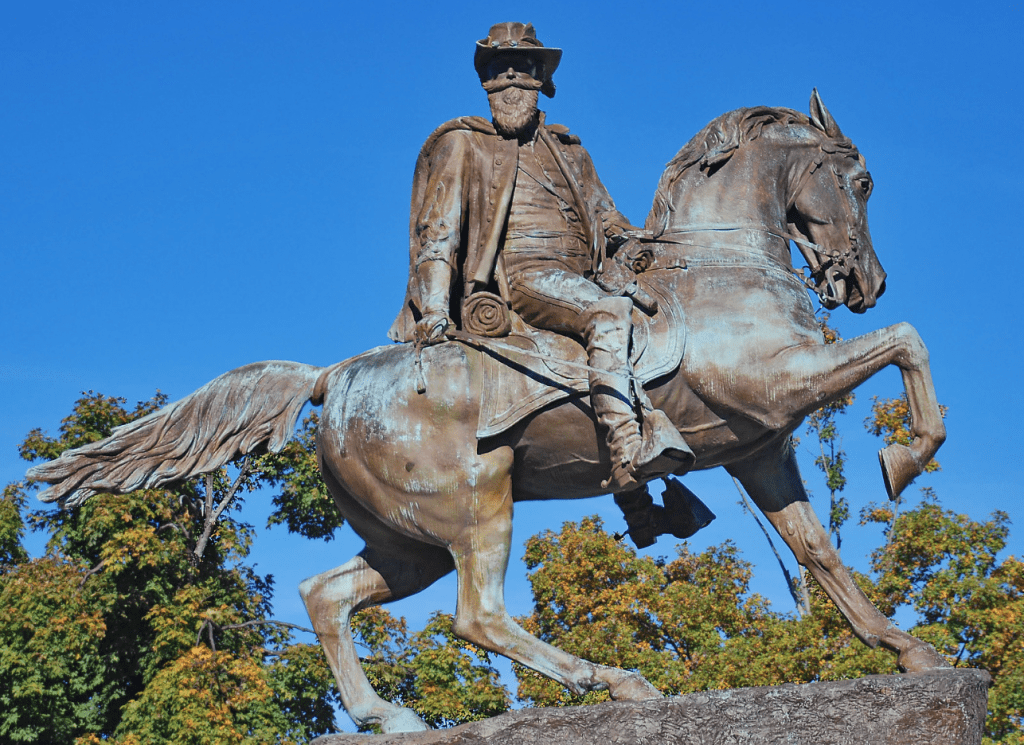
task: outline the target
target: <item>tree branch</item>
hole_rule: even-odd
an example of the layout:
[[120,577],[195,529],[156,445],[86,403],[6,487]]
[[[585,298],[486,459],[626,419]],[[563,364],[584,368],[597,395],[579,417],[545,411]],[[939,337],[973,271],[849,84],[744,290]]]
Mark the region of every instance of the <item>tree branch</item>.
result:
[[733,477],[732,479],[741,497],[745,508],[749,511],[764,534],[785,578],[792,597],[797,607],[798,614],[802,617],[810,613],[809,602],[807,608],[803,605],[801,597],[797,593],[796,585],[780,554],[777,550],[769,533],[753,509],[744,490],[737,479]]
[[213,473],[208,473],[205,477],[205,484],[206,488],[204,518],[204,530],[193,551],[196,562],[200,560],[218,519],[237,494],[238,490],[250,471],[252,463],[251,457],[247,455],[244,459],[238,476],[228,490],[226,494],[214,510],[214,500]]
[[101,560],[97,565],[90,569],[82,579],[79,585],[79,589],[81,589],[89,578],[90,577],[102,570],[106,563],[106,560]]
[[268,624],[286,627],[313,634],[317,634],[314,630],[295,624],[274,620],[256,620],[238,624],[218,626],[218,629],[223,630],[236,629]]
[[216,650],[213,635],[213,631],[233,630],[252,627],[260,625],[273,625],[280,626],[305,632],[312,634],[317,634],[314,630],[295,624],[274,620],[255,620],[237,624],[221,625],[208,618],[203,620],[197,635],[196,646],[201,643],[203,631],[207,631],[211,649],[215,652]]

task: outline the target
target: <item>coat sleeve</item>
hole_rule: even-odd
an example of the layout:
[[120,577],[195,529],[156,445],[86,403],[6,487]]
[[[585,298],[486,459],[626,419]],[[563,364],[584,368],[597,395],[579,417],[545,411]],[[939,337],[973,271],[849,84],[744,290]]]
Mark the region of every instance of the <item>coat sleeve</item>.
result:
[[409,231],[409,274],[404,304],[387,335],[395,342],[413,341],[416,322],[420,315],[419,285],[416,271],[421,262],[439,260],[452,267],[452,283],[457,278],[458,270],[457,263],[465,187],[464,183],[468,145],[466,132],[452,129],[433,142],[428,142],[418,160],[414,175]]
[[447,134],[439,140],[430,159],[430,168],[423,201],[418,215],[412,227],[413,234],[410,238],[419,246],[412,270],[427,261],[442,261],[452,268],[454,276],[461,268],[457,266],[464,200],[466,162],[468,155],[466,132],[456,131]]

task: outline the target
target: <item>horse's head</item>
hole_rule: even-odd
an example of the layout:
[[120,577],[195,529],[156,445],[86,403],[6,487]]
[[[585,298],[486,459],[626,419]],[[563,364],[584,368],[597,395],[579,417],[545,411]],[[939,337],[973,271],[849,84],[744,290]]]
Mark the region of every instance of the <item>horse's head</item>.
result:
[[814,89],[811,97],[809,139],[805,150],[809,157],[793,159],[786,218],[792,231],[805,239],[797,242],[810,270],[810,281],[824,306],[831,309],[845,303],[854,312],[861,313],[874,305],[885,289],[885,274],[874,252],[868,226],[866,206],[872,190],[872,180],[862,156],[844,135]]

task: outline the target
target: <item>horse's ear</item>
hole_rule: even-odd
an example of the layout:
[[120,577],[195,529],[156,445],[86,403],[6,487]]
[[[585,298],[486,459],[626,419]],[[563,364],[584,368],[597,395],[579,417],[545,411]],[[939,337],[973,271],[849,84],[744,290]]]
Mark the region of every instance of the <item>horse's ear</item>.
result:
[[838,126],[830,113],[823,103],[816,88],[813,88],[810,102],[810,117],[814,125],[825,133],[829,138],[837,138],[842,135]]

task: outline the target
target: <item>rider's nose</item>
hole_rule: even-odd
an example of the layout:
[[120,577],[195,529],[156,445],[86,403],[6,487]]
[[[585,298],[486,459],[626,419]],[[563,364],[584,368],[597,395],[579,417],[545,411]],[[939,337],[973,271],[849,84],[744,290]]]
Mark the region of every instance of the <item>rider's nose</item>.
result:
[[509,79],[514,79],[516,76],[516,72],[514,68],[510,66],[507,71],[506,74]]

